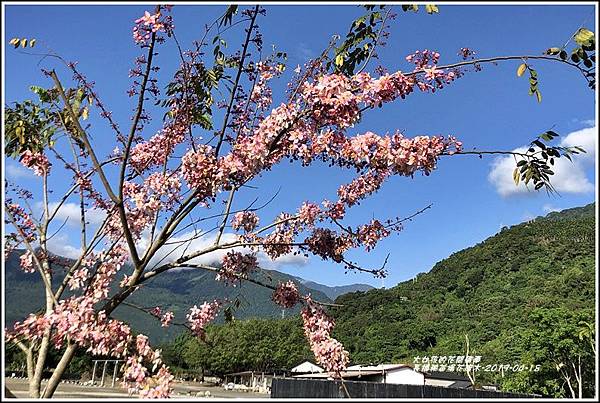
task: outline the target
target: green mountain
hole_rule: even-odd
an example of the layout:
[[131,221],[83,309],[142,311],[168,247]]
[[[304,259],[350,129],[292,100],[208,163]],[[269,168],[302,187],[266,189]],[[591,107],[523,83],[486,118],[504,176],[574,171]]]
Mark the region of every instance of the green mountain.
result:
[[[233,316],[237,319],[256,318],[276,318],[298,314],[300,307],[284,311],[271,301],[271,290],[247,281],[234,287],[225,285],[215,280],[215,273],[196,269],[182,269],[162,274],[149,281],[129,298],[127,302],[142,307],[160,306],[165,310],[172,310],[175,315],[174,322],[185,323],[185,316],[191,306],[216,299],[230,301],[227,305],[231,307]],[[5,286],[6,303],[4,313],[7,327],[16,321],[24,319],[29,313],[39,310],[43,305],[43,286],[38,272],[27,274],[20,270],[19,257],[24,251],[13,251],[5,261]],[[153,343],[162,343],[173,339],[183,328],[176,326],[162,328],[158,320],[135,308],[123,305],[115,310],[113,317],[127,321],[137,331],[148,335]],[[295,277],[273,270],[263,270],[253,274],[255,279],[267,284],[277,285],[279,281],[297,280]],[[325,302],[333,301],[324,293],[299,283],[299,290],[303,293],[311,293],[315,299]],[[59,271],[53,284],[55,289],[61,277]],[[224,315],[220,314],[216,322],[222,321]]]
[[584,390],[591,391],[594,377],[591,351],[585,325],[594,332],[595,314],[595,203],[586,206],[549,214],[509,228],[505,227],[497,234],[474,246],[453,254],[435,265],[430,272],[421,274],[390,289],[345,294],[334,301],[343,306],[332,311],[337,323],[334,334],[346,346],[354,363],[413,362],[413,357],[427,355],[464,355],[467,334],[472,355],[480,355],[484,364],[528,364],[541,364],[540,371],[482,371],[477,374],[478,379],[499,383],[505,387],[517,391],[540,393],[552,396],[570,395],[565,381],[556,370],[557,364],[569,367],[572,360],[582,355],[585,383]]
[[358,291],[367,291],[375,288],[371,285],[365,284],[353,284],[341,286],[328,286],[311,281],[307,281],[297,277],[296,278],[300,283],[309,288],[323,292],[328,297],[333,300],[341,295]]

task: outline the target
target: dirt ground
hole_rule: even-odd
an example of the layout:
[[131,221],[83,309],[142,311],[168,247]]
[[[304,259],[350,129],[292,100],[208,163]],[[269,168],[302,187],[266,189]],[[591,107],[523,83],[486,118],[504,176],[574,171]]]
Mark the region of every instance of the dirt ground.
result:
[[[186,383],[176,382],[174,386],[174,393],[173,398],[188,398],[193,397],[196,399],[200,398],[209,400],[215,398],[243,398],[247,399],[252,398],[269,398],[269,394],[263,394],[252,392],[248,392],[225,390],[221,387],[209,386],[203,386],[199,383],[185,382]],[[61,383],[54,396],[57,398],[79,398],[83,399],[100,398],[136,398],[136,396],[129,396],[125,390],[120,388],[89,386],[67,383]],[[5,384],[12,393],[18,398],[28,398],[27,390],[28,390],[27,379],[5,378]],[[205,396],[206,391],[210,392],[210,397]]]

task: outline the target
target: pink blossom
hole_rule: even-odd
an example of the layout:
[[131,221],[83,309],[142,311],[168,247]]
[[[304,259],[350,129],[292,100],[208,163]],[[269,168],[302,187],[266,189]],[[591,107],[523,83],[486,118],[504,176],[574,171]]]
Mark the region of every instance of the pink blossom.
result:
[[133,28],[133,38],[136,43],[146,43],[150,38],[151,34],[160,31],[167,31],[164,21],[158,20],[161,16],[160,10],[157,14],[151,14],[146,10],[143,16],[135,20],[135,24],[136,24]]
[[317,204],[306,202],[304,202],[298,211],[299,219],[303,224],[310,226],[314,225],[315,222],[321,213],[321,210]]
[[272,295],[272,300],[279,305],[285,308],[291,308],[297,304],[300,300],[300,295],[296,286],[292,280],[285,283],[279,283],[276,289]]
[[211,303],[204,302],[199,308],[195,305],[191,308],[189,314],[185,315],[190,325],[192,332],[198,336],[202,337],[204,334],[204,330],[205,326],[217,316],[220,305],[220,303],[216,300]]
[[318,363],[322,365],[327,371],[335,376],[339,376],[341,371],[345,369],[349,361],[349,355],[340,342],[330,336],[334,326],[334,320],[326,314],[323,309],[308,298],[306,305],[301,312],[303,321],[304,333],[308,340],[312,350]]
[[188,151],[182,158],[182,165],[181,172],[189,187],[195,190],[199,195],[199,199],[213,198],[217,189],[216,174],[217,176],[217,163],[212,147],[207,145],[197,147],[196,151],[192,150]]
[[20,266],[22,270],[26,273],[31,273],[35,272],[35,270],[33,258],[33,254],[29,251],[26,252],[20,256]]
[[219,270],[215,280],[220,281],[225,281],[234,285],[241,280],[239,278],[247,278],[247,275],[258,269],[258,262],[256,256],[253,254],[244,254],[237,252],[230,251],[222,258],[222,266]]
[[171,311],[166,311],[161,317],[161,326],[164,327],[168,327],[171,323],[174,317],[174,313]]
[[88,278],[89,274],[88,269],[87,267],[81,267],[73,272],[70,279],[69,280],[69,286],[71,290],[82,288]]
[[383,226],[378,220],[374,219],[371,222],[360,227],[358,231],[358,239],[365,247],[367,251],[372,250],[379,240],[386,237],[390,235],[390,231]]
[[180,118],[168,123],[158,134],[156,134],[147,141],[139,143],[132,148],[130,158],[132,167],[138,171],[142,172],[147,169],[163,164],[172,153],[175,147],[183,141],[185,133],[187,130],[187,120]]
[[40,176],[44,176],[49,174],[50,170],[51,164],[46,156],[42,153],[34,153],[29,150],[27,150],[21,154],[20,162],[26,167],[29,168],[33,171],[35,175]]
[[241,228],[243,228],[245,232],[250,232],[259,224],[259,219],[255,212],[247,211],[243,211],[235,214],[232,223],[232,227],[234,230],[238,230]]

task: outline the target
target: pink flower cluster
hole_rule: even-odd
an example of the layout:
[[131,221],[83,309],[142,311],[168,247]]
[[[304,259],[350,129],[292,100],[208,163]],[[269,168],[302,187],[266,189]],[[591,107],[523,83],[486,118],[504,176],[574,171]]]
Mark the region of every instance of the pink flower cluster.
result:
[[169,327],[174,317],[174,313],[171,311],[166,311],[161,317],[161,326],[163,327]]
[[153,316],[160,318],[161,323],[161,327],[168,327],[171,323],[174,317],[174,313],[171,311],[165,311],[163,314],[161,308],[157,306],[153,308],[150,312]]
[[338,263],[342,261],[344,252],[353,247],[354,243],[351,237],[347,235],[338,236],[336,232],[327,228],[316,228],[304,241],[307,245],[309,251],[325,260],[330,259]]
[[300,302],[301,296],[299,292],[297,287],[294,282],[291,280],[285,283],[279,283],[276,289],[272,295],[272,300],[277,304],[285,308],[291,308]]
[[169,398],[173,390],[172,383],[174,377],[166,366],[163,364],[155,376],[151,378],[146,378],[147,383],[144,388],[139,391],[140,397],[145,398],[160,399]]
[[476,53],[478,53],[469,48],[463,47],[459,49],[458,55],[460,56],[464,59],[462,60],[473,60]]
[[111,284],[116,274],[122,267],[128,258],[129,256],[127,247],[122,244],[117,244],[111,249],[97,254],[100,263],[91,282],[88,293],[97,301],[107,297],[110,291]]
[[204,329],[207,324],[213,320],[217,316],[220,305],[220,303],[216,300],[211,303],[204,302],[199,308],[195,305],[191,308],[189,314],[185,315],[187,319],[190,324],[191,331],[196,335],[200,337],[204,337]]
[[255,121],[264,119],[264,112],[272,103],[272,91],[268,84],[270,80],[281,75],[283,69],[281,63],[277,63],[271,58],[259,62],[254,65],[250,64],[246,70],[248,81],[254,84],[247,97],[242,88],[238,90],[238,98],[232,108],[232,123],[231,128],[236,137],[240,137],[252,135]]
[[425,67],[429,67],[435,65],[439,62],[440,54],[437,52],[426,49],[422,51],[417,50],[413,54],[406,56],[406,60],[411,63],[414,63],[417,69],[421,69]]
[[113,319],[108,319],[104,311],[96,313],[94,307],[95,300],[87,295],[78,297],[73,297],[60,301],[51,314],[47,315],[48,323],[55,331],[53,341],[57,348],[61,347],[67,338],[83,347],[88,347],[87,351],[95,355],[109,355],[119,357],[123,356],[127,353],[128,345],[131,340],[131,332],[130,327],[121,322]]
[[43,315],[30,314],[23,322],[15,322],[12,330],[7,330],[5,334],[7,342],[22,338],[33,341],[40,340],[49,325],[48,318]]
[[255,212],[249,211],[244,211],[238,212],[234,215],[232,222],[232,227],[234,230],[238,230],[241,228],[243,228],[245,232],[250,232],[256,228],[259,222],[259,218]]
[[365,247],[367,251],[372,250],[380,239],[384,238],[390,235],[390,231],[383,226],[378,220],[374,219],[369,223],[362,226],[358,230],[358,234],[357,238]]
[[24,273],[31,273],[35,272],[34,262],[33,258],[33,254],[29,251],[26,251],[25,253],[20,256],[20,266]]
[[217,161],[214,155],[214,151],[212,147],[208,145],[196,147],[196,151],[192,150],[188,151],[182,158],[182,163],[181,172],[189,187],[197,192],[199,199],[212,198],[216,192],[217,188],[216,178],[217,172]]
[[334,326],[334,320],[326,314],[323,309],[312,301],[309,296],[305,307],[301,311],[303,321],[304,333],[308,340],[317,362],[321,365],[331,374],[338,376],[346,368],[349,361],[349,355],[340,342],[330,336]]
[[187,129],[187,122],[183,119],[177,119],[168,124],[157,134],[153,136],[147,141],[139,143],[131,149],[130,158],[130,162],[132,167],[139,172],[142,172],[149,168],[162,165],[172,153],[176,145],[180,144],[184,140],[184,136]]
[[46,156],[42,153],[34,153],[29,150],[27,150],[21,154],[20,160],[23,165],[33,171],[35,175],[40,176],[44,176],[49,174],[50,170],[51,164]]
[[144,182],[144,185],[148,191],[143,192],[147,195],[150,194],[150,196],[161,200],[164,206],[169,207],[180,197],[179,193],[181,186],[179,177],[172,173],[166,172],[164,173],[160,172],[156,172],[147,177]]
[[165,30],[165,25],[158,19],[161,17],[161,13],[151,14],[147,11],[145,11],[144,15],[136,20],[135,19],[135,24],[136,24],[133,28],[133,38],[136,43],[146,43],[150,38],[152,33],[158,32],[160,30]]
[[290,244],[294,242],[294,239],[299,230],[299,228],[292,224],[291,215],[283,213],[278,216],[276,221],[280,222],[273,231],[262,240],[264,252],[273,260],[281,256],[291,253],[294,250]]
[[256,104],[257,109],[266,109],[272,102],[272,90],[267,85],[268,81],[277,76],[282,72],[276,68],[276,67],[264,62],[258,62],[255,69],[258,71],[258,78],[250,95],[250,101]]
[[297,114],[297,105],[293,105],[281,104],[259,123],[252,135],[246,136],[240,136],[235,142],[230,153],[219,160],[219,178],[222,185],[228,182],[237,183],[241,183],[265,169],[271,166],[281,158],[281,156],[277,157],[271,153],[270,147],[275,139],[280,137],[280,133],[287,129],[289,129]]
[[222,259],[222,265],[218,272],[216,279],[218,281],[225,281],[226,283],[230,283],[235,286],[239,282],[241,278],[247,278],[248,274],[258,269],[258,262],[256,256],[253,254],[243,254],[240,252],[229,251]]
[[335,214],[338,218],[342,218],[344,214],[346,206],[351,207],[356,204],[358,204],[360,200],[377,191],[381,186],[388,175],[388,171],[383,171],[375,172],[371,171],[363,175],[360,175],[347,185],[342,185],[338,190],[339,202],[342,205],[329,208],[338,208],[341,210]]
[[309,226],[313,226],[315,222],[320,216],[322,212],[320,208],[317,204],[308,202],[304,202],[301,206],[298,211],[299,221],[303,224]]
[[[52,345],[60,349],[67,340],[87,349],[90,354],[117,357],[127,357],[134,345],[135,351],[126,361],[124,381],[129,390],[139,392],[141,397],[167,397],[172,392],[171,383],[173,378],[164,364],[154,376],[150,375],[162,364],[160,350],[152,350],[148,344],[147,336],[139,335],[134,339],[130,327],[122,322],[108,318],[104,311],[96,312],[96,305],[101,299],[106,297],[111,280],[119,266],[123,261],[123,250],[118,246],[111,250],[93,255],[100,262],[88,292],[81,296],[67,298],[58,302],[52,311],[44,315],[31,315],[21,323],[17,321],[12,330],[7,332],[7,340],[24,339],[34,341],[40,339],[50,331]],[[172,312],[166,312],[160,320],[167,325],[172,319]],[[92,256],[82,263],[83,268],[88,269]],[[142,364],[146,360],[152,367],[151,372]],[[84,276],[75,272],[76,278]]]
[[22,233],[20,236],[23,236],[25,241],[32,242],[37,239],[37,229],[35,224],[31,217],[22,207],[15,203],[12,203],[12,199],[7,199],[5,202],[6,213],[14,219],[16,226]]
[[[176,201],[179,200],[181,184],[178,176],[169,173],[155,172],[146,178],[142,184],[131,182],[124,182],[123,187],[123,193],[126,204],[126,214],[129,228],[134,238],[139,239],[144,229],[156,219],[156,214],[163,209],[171,208]],[[122,228],[121,219],[118,211],[114,208],[110,215],[105,231],[113,241],[122,237]]]
[[403,99],[412,92],[417,81],[414,77],[405,75],[400,72],[392,74],[384,74],[377,78],[372,78],[368,72],[358,73],[354,78],[355,85],[363,92],[360,95],[360,101],[370,107],[380,106],[384,103],[391,102],[399,97]]
[[74,290],[79,289],[84,285],[87,280],[89,276],[89,272],[88,268],[84,266],[76,270],[72,273],[68,283],[70,290]]
[[311,116],[322,125],[335,125],[341,128],[346,128],[351,126],[359,119],[359,106],[360,98],[355,96],[353,92],[354,87],[351,79],[343,75],[337,74],[320,76],[315,83],[305,83],[302,88],[301,92],[303,99],[311,108]]
[[[140,398],[168,398],[172,392],[172,382],[174,378],[167,367],[162,362],[160,350],[152,350],[149,345],[147,336],[143,335],[138,335],[135,342],[136,351],[127,359],[123,374],[123,385],[128,389],[129,393],[138,393]],[[152,365],[152,371],[153,373],[160,364],[160,368],[153,377],[148,369],[144,364],[145,361]]]

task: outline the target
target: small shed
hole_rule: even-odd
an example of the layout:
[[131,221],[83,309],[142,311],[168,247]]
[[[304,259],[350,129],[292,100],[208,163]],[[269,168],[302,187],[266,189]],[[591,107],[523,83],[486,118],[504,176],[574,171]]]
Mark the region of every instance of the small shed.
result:
[[291,369],[291,373],[295,375],[304,374],[324,373],[324,369],[313,363],[309,361],[304,361],[304,362]]

